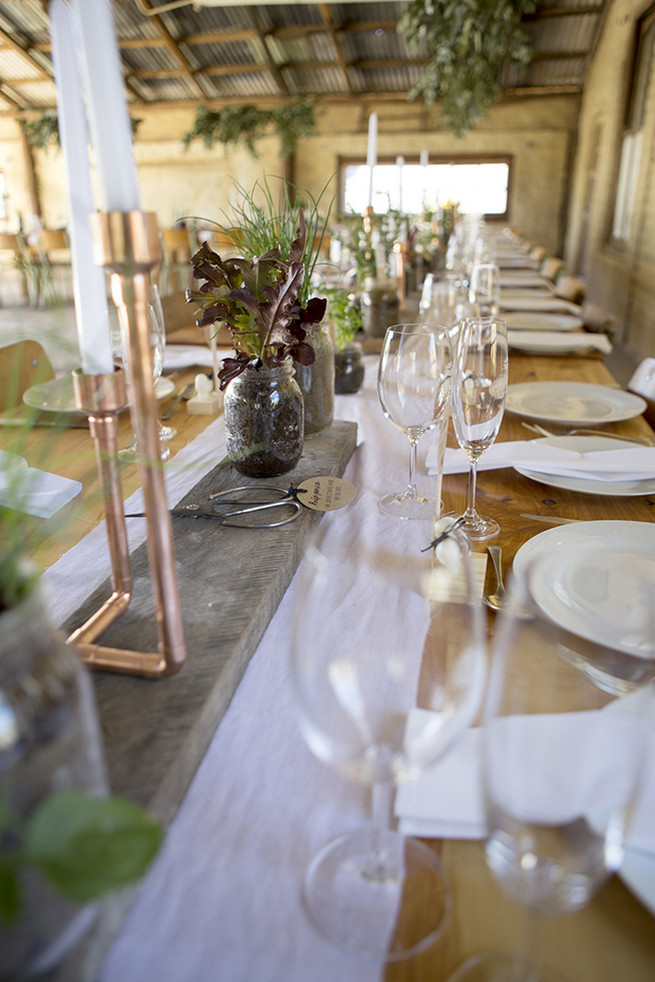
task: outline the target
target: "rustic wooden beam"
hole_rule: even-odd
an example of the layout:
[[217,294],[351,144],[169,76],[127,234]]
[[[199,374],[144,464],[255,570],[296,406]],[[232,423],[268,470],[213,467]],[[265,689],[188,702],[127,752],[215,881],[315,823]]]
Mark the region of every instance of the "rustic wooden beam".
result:
[[262,46],[268,69],[281,94],[287,96],[290,94],[288,87],[281,71],[270,54],[266,41],[265,34],[260,27],[256,12],[254,8],[246,5],[243,9],[251,23],[253,29]]
[[353,90],[351,80],[349,66],[344,57],[339,37],[333,21],[331,7],[326,3],[319,3],[319,10],[330,35],[337,56],[337,60],[342,72],[348,92],[353,95]]
[[0,40],[8,47],[15,51],[35,69],[39,78],[52,81],[52,78],[39,62],[31,55],[30,51],[33,50],[29,45],[18,42],[7,33],[0,29]]
[[[193,70],[179,48],[177,43],[168,30],[161,17],[154,13],[150,16],[150,19],[157,29],[161,38],[164,40],[166,47],[171,53],[185,73],[187,79],[192,85],[203,100],[206,98],[206,93],[196,77],[200,73]],[[145,10],[152,11],[156,10],[148,0],[140,0]]]

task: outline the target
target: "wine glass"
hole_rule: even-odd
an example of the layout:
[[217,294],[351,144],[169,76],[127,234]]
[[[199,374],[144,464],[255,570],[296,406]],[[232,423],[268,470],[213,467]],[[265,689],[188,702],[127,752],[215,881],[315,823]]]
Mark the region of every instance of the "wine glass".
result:
[[409,483],[404,491],[385,495],[379,502],[379,507],[385,514],[402,519],[430,518],[435,512],[435,499],[421,495],[416,487],[417,444],[421,435],[436,426],[448,405],[452,356],[448,330],[442,327],[418,324],[408,324],[389,327],[385,334],[378,372],[378,395],[385,416],[408,436],[410,444],[409,471]]
[[[483,605],[471,601],[470,560],[465,538],[456,530],[433,550],[422,551],[432,538],[432,522],[415,522],[404,527],[402,536],[390,537],[377,510],[363,508],[347,538],[338,519],[325,517],[301,568],[292,639],[291,676],[301,731],[314,755],[346,777],[372,787],[373,826],[343,834],[322,848],[308,866],[303,889],[304,906],[314,927],[336,946],[385,962],[407,958],[433,943],[441,932],[450,906],[450,894],[441,865],[431,849],[390,829],[390,810],[394,787],[415,777],[447,753],[477,712],[484,687],[485,669]],[[343,605],[356,609],[344,631]],[[441,519],[442,528],[452,528],[453,519]]]
[[499,524],[492,519],[478,515],[476,508],[477,461],[495,440],[503,417],[506,396],[508,369],[508,347],[505,321],[495,318],[467,318],[461,324],[453,367],[451,398],[452,417],[456,436],[460,446],[469,456],[471,463],[467,494],[467,503],[462,526],[470,540],[485,540],[499,533]]
[[498,266],[492,263],[476,263],[472,266],[469,289],[469,299],[472,309],[473,315],[479,317],[488,317],[497,315],[499,306],[500,294],[500,276]]
[[[571,913],[583,907],[622,861],[625,839],[643,773],[649,730],[648,712],[653,696],[652,683],[636,686],[628,696],[617,697],[598,684],[592,673],[584,670],[579,652],[595,644],[589,640],[619,637],[611,611],[606,617],[601,609],[591,625],[586,625],[580,611],[575,613],[576,631],[558,625],[550,615],[561,606],[566,583],[552,580],[552,554],[534,558],[511,587],[508,609],[500,615],[492,657],[484,718],[484,738],[481,742],[483,786],[487,819],[486,861],[491,873],[507,895],[524,910],[525,926],[515,952],[492,952],[472,957],[459,968],[449,982],[562,982],[561,974],[539,960],[537,940],[541,917]],[[644,642],[651,637],[652,624],[643,623]],[[643,604],[644,620],[651,618],[650,608]]]

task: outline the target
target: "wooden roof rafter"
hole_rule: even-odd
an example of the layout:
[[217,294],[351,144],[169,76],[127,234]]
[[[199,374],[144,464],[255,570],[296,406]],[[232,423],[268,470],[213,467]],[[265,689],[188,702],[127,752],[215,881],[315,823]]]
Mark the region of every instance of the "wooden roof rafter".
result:
[[140,3],[147,12],[153,11],[149,16],[165,46],[173,56],[184,72],[185,76],[200,97],[205,99],[208,95],[196,76],[202,73],[193,69],[179,48],[178,44],[171,34],[160,16],[156,14],[156,8],[152,7],[150,0],[140,0]]
[[350,76],[350,67],[343,54],[340,38],[332,17],[332,12],[328,3],[319,3],[319,9],[327,30],[331,38],[337,57],[337,62],[342,71],[346,87],[349,94],[353,94],[353,89]]

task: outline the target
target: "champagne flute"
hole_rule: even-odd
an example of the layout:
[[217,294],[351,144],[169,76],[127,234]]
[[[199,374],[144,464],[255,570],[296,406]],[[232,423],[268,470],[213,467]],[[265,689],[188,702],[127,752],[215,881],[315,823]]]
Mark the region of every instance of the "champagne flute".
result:
[[[343,834],[322,848],[308,866],[303,892],[304,907],[316,929],[334,945],[380,961],[397,961],[417,953],[434,942],[442,930],[450,905],[450,894],[441,865],[432,849],[389,828],[393,788],[415,777],[447,752],[476,715],[484,688],[485,670],[484,617],[482,605],[472,600],[469,553],[465,538],[456,530],[435,549],[421,552],[432,537],[432,522],[415,522],[405,527],[404,536],[389,537],[378,512],[363,507],[346,540],[339,522],[326,515],[301,568],[292,639],[291,678],[301,731],[313,753],[344,776],[372,787],[373,827]],[[362,599],[364,590],[366,598],[343,631],[343,604]]]
[[[481,745],[483,785],[487,818],[486,860],[493,877],[525,913],[525,926],[515,952],[491,952],[469,958],[449,982],[562,982],[562,976],[538,957],[537,933],[543,916],[567,914],[583,908],[622,861],[626,834],[639,790],[650,728],[648,713],[653,697],[653,682],[635,686],[628,696],[617,697],[584,668],[582,653],[599,644],[589,638],[615,639],[618,635],[611,611],[606,617],[599,608],[590,636],[579,611],[576,615],[580,636],[558,625],[549,613],[559,608],[564,582],[553,581],[551,552],[535,558],[511,587],[508,608],[500,616],[492,658]],[[642,624],[644,642],[651,637],[652,622]],[[651,621],[650,605],[641,604],[644,621]],[[617,664],[623,655],[615,650]]]
[[471,462],[467,494],[467,503],[462,526],[470,540],[485,540],[498,534],[500,527],[493,519],[481,516],[476,512],[477,461],[496,439],[504,413],[508,372],[508,347],[505,321],[495,318],[468,318],[461,323],[453,369],[451,401],[454,430],[460,447],[465,450]]
[[469,289],[469,298],[474,316],[483,317],[496,316],[499,308],[500,292],[500,276],[498,266],[492,263],[476,263],[472,266]]
[[421,495],[416,485],[417,445],[421,435],[438,424],[448,404],[452,358],[448,330],[442,327],[417,324],[408,324],[389,327],[385,334],[378,372],[378,395],[385,416],[409,437],[410,446],[408,486],[404,491],[386,494],[379,502],[379,507],[385,514],[402,519],[430,518],[435,512],[435,499]]
[[[154,386],[162,373],[165,342],[165,327],[162,307],[157,286],[152,284],[150,290],[150,298],[147,309]],[[125,334],[128,328],[119,306],[116,312],[118,317],[110,317],[112,345],[115,363],[126,370],[128,374],[128,393],[131,387],[128,361],[126,356],[127,346]],[[165,426],[158,420],[160,443],[160,458],[165,461],[170,455],[170,448],[162,446],[162,442],[170,439],[176,435],[177,430]],[[128,447],[122,449],[117,453],[120,460],[127,463],[137,462],[138,456],[138,449],[135,436],[133,436],[133,443]]]

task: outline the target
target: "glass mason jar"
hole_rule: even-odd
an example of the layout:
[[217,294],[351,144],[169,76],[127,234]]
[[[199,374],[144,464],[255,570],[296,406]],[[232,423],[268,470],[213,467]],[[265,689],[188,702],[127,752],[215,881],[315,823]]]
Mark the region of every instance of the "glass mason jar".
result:
[[[248,368],[230,382],[225,390],[224,411],[227,450],[230,455],[239,455],[232,463],[239,472],[251,477],[269,477],[282,474],[294,468],[302,455],[304,418],[303,397],[294,375],[291,359],[287,357],[282,364],[274,366],[262,366],[257,370]],[[262,443],[262,448],[249,453],[248,449]]]
[[366,286],[361,295],[362,328],[365,334],[371,337],[384,337],[388,327],[399,322],[399,299],[396,287],[392,284],[385,284],[376,283]]
[[335,351],[334,359],[335,363],[335,393],[340,394],[349,394],[357,392],[363,383],[365,371],[362,355],[362,347],[359,342],[353,341],[348,343],[342,348]]
[[304,436],[310,437],[319,433],[331,425],[333,419],[335,374],[333,341],[327,324],[320,323],[311,325],[307,328],[307,340],[311,345],[315,354],[315,361],[309,367],[294,362],[296,379],[303,395],[304,405]]
[[[100,735],[89,674],[76,655],[51,628],[40,584],[19,605],[0,614],[0,802],[8,817],[1,831],[3,849],[14,850],[28,816],[50,793],[75,788],[99,795],[107,793]],[[94,905],[76,906],[56,893],[35,869],[28,868],[19,872],[20,904],[17,918],[9,923],[0,918],[0,980],[38,978],[59,965],[92,926],[98,910]]]

